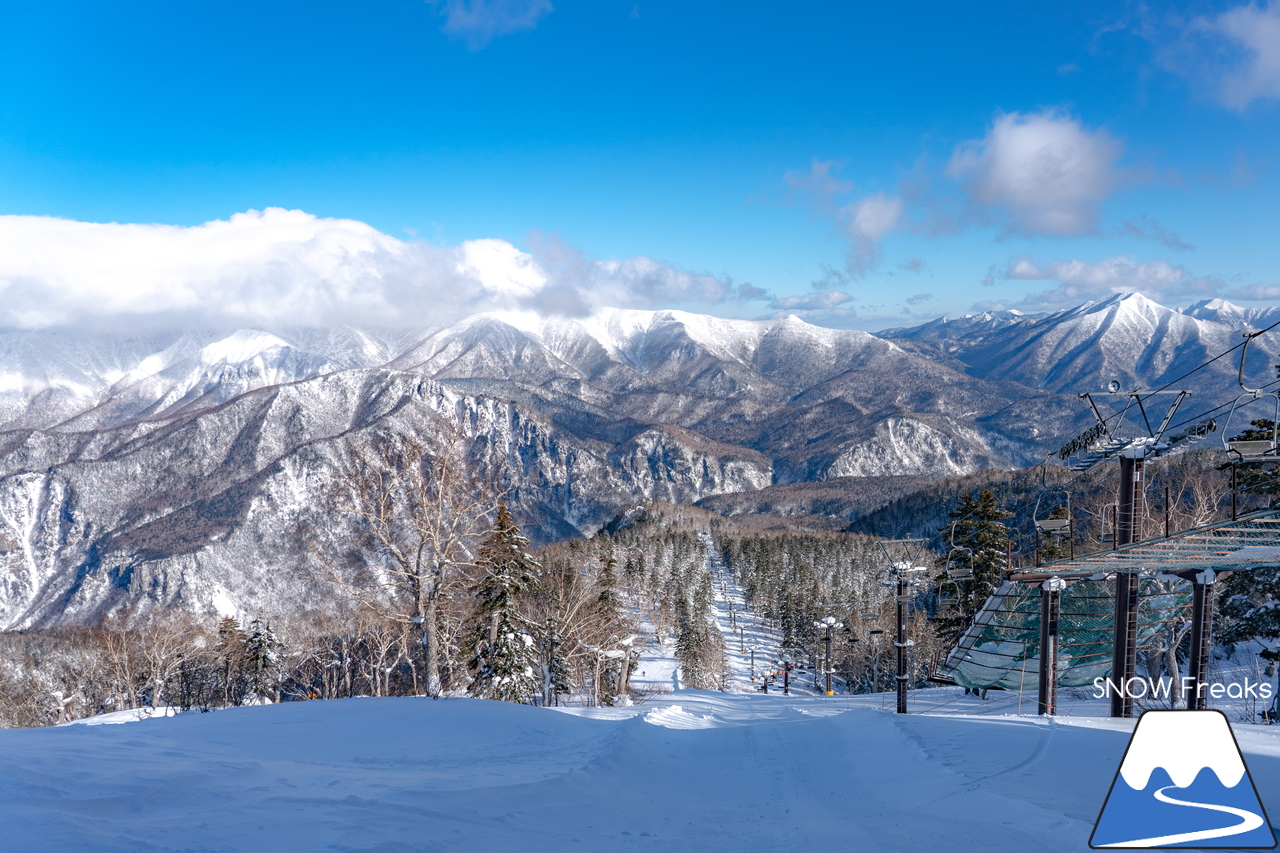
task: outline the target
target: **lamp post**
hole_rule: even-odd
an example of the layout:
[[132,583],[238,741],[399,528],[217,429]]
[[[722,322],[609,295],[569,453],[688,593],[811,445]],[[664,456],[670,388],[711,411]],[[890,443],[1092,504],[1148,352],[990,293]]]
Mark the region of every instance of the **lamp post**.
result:
[[757,645],[753,644],[746,648],[750,655],[750,681],[754,684],[755,674],[755,668],[754,659],[755,653],[758,649]]
[[844,627],[843,623],[838,621],[834,617],[828,616],[812,625],[819,630],[825,629],[824,639],[825,649],[825,663],[824,667],[825,683],[825,693],[828,697],[833,695],[832,682],[833,669],[832,652],[832,630]]
[[907,714],[907,685],[909,678],[907,672],[907,650],[915,644],[907,635],[906,608],[915,598],[907,590],[916,584],[911,575],[928,571],[927,567],[915,566],[908,562],[898,562],[893,565],[890,572],[896,579],[895,599],[896,607],[896,637],[894,644],[896,651],[897,665],[896,682],[897,704],[896,713]]

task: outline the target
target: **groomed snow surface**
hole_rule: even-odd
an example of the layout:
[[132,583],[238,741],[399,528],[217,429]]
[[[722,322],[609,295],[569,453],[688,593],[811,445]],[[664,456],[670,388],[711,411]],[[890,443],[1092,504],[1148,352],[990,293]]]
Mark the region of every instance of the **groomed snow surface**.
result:
[[[898,715],[878,709],[879,697],[794,697],[681,690],[630,708],[555,710],[469,699],[370,698],[248,707],[103,725],[0,731],[0,848],[15,853],[30,851],[547,851],[582,850],[755,851],[1083,851],[1125,749],[1132,722],[1073,716],[1055,721],[997,713],[1003,707],[953,695],[947,708],[963,713]],[[1236,733],[1266,809],[1280,815],[1280,731],[1236,725]],[[950,688],[916,693],[913,704],[946,702]]]

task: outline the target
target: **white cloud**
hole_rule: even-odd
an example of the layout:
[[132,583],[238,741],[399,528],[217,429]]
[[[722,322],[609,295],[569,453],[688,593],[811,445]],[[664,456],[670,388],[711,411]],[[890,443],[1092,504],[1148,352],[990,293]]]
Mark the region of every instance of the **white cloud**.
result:
[[827,291],[818,293],[779,298],[770,303],[769,307],[775,310],[756,318],[761,320],[778,319],[793,315],[813,324],[839,328],[848,328],[859,316],[858,312],[845,305],[853,298],[845,293],[837,291]]
[[1017,306],[1021,308],[1038,310],[1072,306],[1085,301],[1102,299],[1119,292],[1139,292],[1158,301],[1168,301],[1179,297],[1215,295],[1222,283],[1215,278],[1191,276],[1183,266],[1171,264],[1163,259],[1147,262],[1139,262],[1130,257],[1116,256],[1092,263],[1076,259],[1041,262],[1026,254],[1010,258],[999,277],[1008,280],[1055,280],[1061,283],[1056,288],[1026,296]]
[[835,161],[820,161],[814,158],[808,172],[789,170],[784,173],[784,180],[792,191],[806,195],[827,196],[851,192],[854,187],[852,181],[840,180],[832,174],[832,168],[840,169],[842,164]]
[[1057,279],[1065,284],[1122,291],[1152,290],[1167,287],[1180,282],[1186,275],[1183,266],[1174,266],[1163,260],[1140,263],[1129,257],[1118,256],[1091,263],[1078,260],[1054,261],[1039,264],[1029,255],[1020,255],[1010,260],[1004,273],[1004,278],[1020,280]]
[[1184,32],[1182,40],[1164,52],[1166,66],[1178,72],[1210,83],[1222,104],[1241,111],[1255,100],[1280,97],[1280,4],[1272,3],[1262,6],[1252,3],[1233,8],[1214,17],[1197,17]]
[[1272,301],[1280,299],[1280,285],[1264,285],[1260,283],[1249,285],[1235,289],[1226,294],[1227,298],[1232,299],[1267,301]]
[[[442,29],[445,33],[462,38],[473,51],[485,46],[497,37],[522,30],[534,28],[542,16],[555,10],[550,0],[443,0],[442,13],[446,19]],[[442,0],[432,0],[438,6]]]
[[851,241],[846,261],[846,268],[851,275],[860,276],[876,265],[880,256],[880,242],[885,234],[900,224],[903,211],[903,202],[901,198],[880,192],[863,198],[842,208],[840,213]]
[[0,328],[87,326],[116,329],[198,327],[375,325],[380,326],[428,326],[481,310],[535,308],[547,313],[583,314],[598,306],[656,307],[674,302],[711,303],[742,296],[743,290],[713,276],[691,273],[649,258],[595,261],[554,240],[538,245],[531,254],[499,239],[472,240],[450,248],[399,240],[358,221],[319,218],[301,211],[274,208],[243,213],[194,227],[80,222],[46,217],[0,216]]
[[782,311],[818,311],[832,309],[847,302],[852,298],[849,294],[838,291],[826,291],[780,298],[773,300],[768,307]]
[[903,210],[903,203],[900,198],[888,196],[883,193],[877,193],[845,207],[843,212],[847,219],[849,233],[856,239],[865,239],[877,242],[890,230],[898,224]]
[[1102,130],[1090,131],[1078,121],[1051,111],[1030,115],[1011,113],[998,117],[984,139],[959,145],[947,168],[948,174],[963,181],[971,202],[986,210],[1003,212],[1010,230],[1023,233],[1062,235],[1081,234],[1095,230],[1100,206],[1120,180],[1116,167],[1123,145]]

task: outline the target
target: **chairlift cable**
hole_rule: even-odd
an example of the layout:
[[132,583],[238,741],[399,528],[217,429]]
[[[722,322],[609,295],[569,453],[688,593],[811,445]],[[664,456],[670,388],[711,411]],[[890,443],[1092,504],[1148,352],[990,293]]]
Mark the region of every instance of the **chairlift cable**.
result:
[[[1166,390],[1202,369],[1234,352],[1244,346],[1249,339],[1246,339],[1195,367],[1151,392],[1146,393],[1156,393]],[[1266,328],[1252,334],[1251,337],[1258,337],[1280,326],[1280,320]],[[1105,424],[1123,413],[1113,413],[1102,420]],[[1183,420],[1178,426],[1188,422]],[[1170,431],[1176,427],[1169,427]]]
[[[1186,419],[1174,426],[1167,428],[1170,430],[1174,430],[1178,427],[1200,420],[1220,410],[1230,407],[1234,401],[1228,401],[1204,412]],[[1264,390],[1280,384],[1280,379],[1262,385],[1258,390]]]
[[1258,332],[1254,333],[1239,343],[1222,353],[1214,357],[1171,381],[1157,390],[1165,390],[1201,369],[1211,364],[1242,347],[1253,337],[1258,337],[1275,328],[1280,325],[1280,321],[1279,321]]
[[[1166,390],[1191,375],[1225,357],[1245,345],[1249,339],[1246,339],[1161,386],[1156,391]],[[1187,424],[1202,420],[1209,415],[1233,405],[1228,402],[1186,419],[1167,428],[1166,432],[1175,430]],[[1066,489],[1089,471],[1082,470],[1060,485],[1060,489]],[[1015,516],[1033,502],[1028,498],[1007,511],[1013,512]],[[1252,335],[1252,337],[1257,337],[1280,326],[1280,321],[1278,321]],[[953,524],[971,517],[974,513],[970,512],[953,520]],[[1260,386],[1261,390],[1280,384],[1280,379]],[[1103,419],[1104,424],[1118,416],[1122,413],[1117,412]],[[1047,467],[1049,461],[1047,457],[1038,467]]]

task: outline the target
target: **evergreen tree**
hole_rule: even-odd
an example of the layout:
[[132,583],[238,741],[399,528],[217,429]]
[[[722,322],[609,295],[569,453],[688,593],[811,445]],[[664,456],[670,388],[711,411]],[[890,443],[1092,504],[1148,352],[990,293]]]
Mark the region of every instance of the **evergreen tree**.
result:
[[244,633],[243,644],[243,665],[246,687],[249,692],[260,698],[266,697],[269,693],[278,701],[278,678],[283,646],[277,638],[268,623],[255,618],[250,624],[248,631]]
[[527,552],[529,541],[521,535],[504,502],[499,507],[494,531],[482,545],[478,553],[482,573],[473,591],[477,604],[467,643],[470,658],[468,666],[473,678],[468,692],[474,696],[512,702],[529,703],[542,689],[534,626],[518,611],[519,597],[535,584],[534,560]]
[[[594,606],[594,614],[600,636],[612,640],[621,639],[627,628],[623,618],[622,606],[617,590],[616,566],[617,562],[612,549],[600,554],[600,569],[597,579],[598,592]],[[608,657],[601,661],[596,692],[597,698],[602,705],[613,705],[616,698],[629,690],[628,682],[634,662],[629,649],[623,648],[621,657]],[[614,654],[620,650],[611,648],[607,652]]]
[[940,567],[947,565],[949,556],[953,565],[967,565],[972,557],[973,578],[959,583],[948,582],[944,572],[936,579],[957,590],[956,606],[938,620],[938,635],[953,644],[969,625],[988,598],[1002,583],[1007,565],[1008,527],[1001,522],[1014,514],[998,508],[993,492],[987,487],[976,496],[972,493],[962,496],[958,506],[948,515],[954,524],[939,530],[955,548],[935,563]]
[[723,638],[711,621],[710,613],[712,593],[710,576],[704,572],[696,589],[681,599],[676,650],[676,656],[680,663],[682,680],[687,686],[699,689],[720,690],[724,688],[727,663]]
[[563,653],[564,639],[559,632],[560,620],[550,616],[544,624],[542,646],[543,660],[541,666],[543,705],[548,706],[558,704],[558,697],[572,692],[569,665]]
[[217,629],[217,643],[215,649],[219,663],[223,704],[227,706],[239,705],[243,702],[247,688],[244,676],[244,667],[246,636],[238,621],[233,616],[227,616],[219,621]]
[[[1256,641],[1262,646],[1259,656],[1268,662],[1267,674],[1271,676],[1280,660],[1280,566],[1267,566],[1230,574],[1221,585],[1220,596],[1222,603],[1220,609],[1224,626],[1221,636],[1222,642],[1232,644]],[[1279,693],[1269,712],[1272,716],[1280,703]]]

